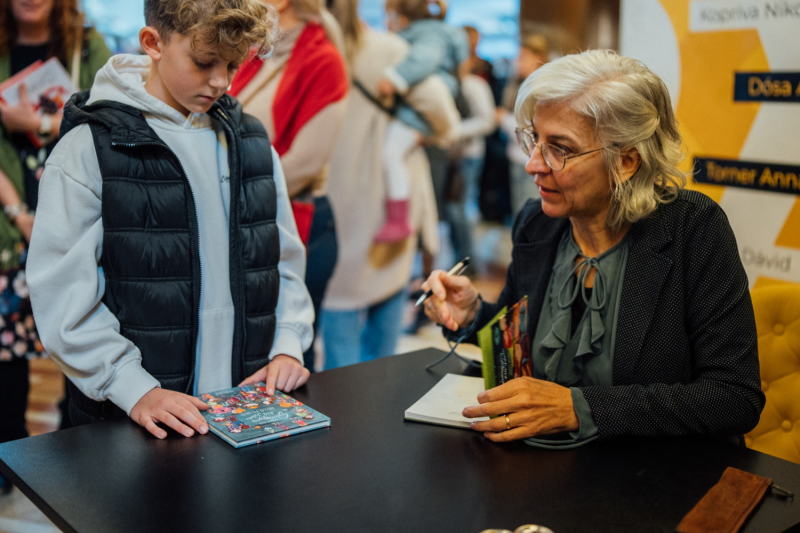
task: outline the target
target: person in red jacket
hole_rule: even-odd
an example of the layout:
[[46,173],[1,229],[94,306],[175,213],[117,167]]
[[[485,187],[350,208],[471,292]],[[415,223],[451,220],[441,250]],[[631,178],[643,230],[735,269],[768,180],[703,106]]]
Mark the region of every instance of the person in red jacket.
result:
[[[326,193],[328,164],[344,119],[346,98],[349,85],[345,63],[335,43],[338,28],[327,23],[329,15],[323,11],[318,0],[267,0],[279,13],[282,36],[271,56],[264,61],[255,57],[244,63],[234,79],[229,92],[243,103],[244,111],[257,117],[265,126],[281,160],[299,232],[307,246],[307,269],[305,279],[318,317],[322,300],[336,262],[338,249],[332,212]],[[305,366],[313,371],[314,356],[313,347],[305,353]]]

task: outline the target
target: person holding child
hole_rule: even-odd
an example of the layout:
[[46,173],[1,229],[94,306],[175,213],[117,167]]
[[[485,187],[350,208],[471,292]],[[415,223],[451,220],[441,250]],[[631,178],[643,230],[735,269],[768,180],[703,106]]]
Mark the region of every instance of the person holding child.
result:
[[[352,87],[348,95],[344,126],[347,135],[340,135],[331,159],[329,192],[331,204],[336,211],[336,227],[341,253],[323,304],[322,325],[325,348],[325,368],[330,369],[394,354],[401,331],[403,310],[407,300],[406,286],[410,280],[417,242],[410,239],[396,243],[376,243],[372,239],[385,220],[381,202],[385,196],[385,183],[381,178],[386,131],[391,121],[391,112],[380,102],[377,86],[386,68],[400,63],[406,56],[409,47],[407,42],[395,34],[373,30],[358,17],[358,0],[335,0],[330,8],[343,30]],[[420,237],[420,245],[432,255],[438,250],[437,214],[429,167],[423,148],[418,145],[402,160],[410,178],[410,218]],[[459,124],[459,116],[448,88],[439,76],[432,75],[416,85],[406,96],[406,101],[423,116],[436,134],[448,138]]]
[[[31,102],[23,83],[19,103],[13,106],[0,101],[0,201],[6,216],[0,216],[0,443],[27,437],[25,417],[29,387],[29,358],[42,355],[44,351],[38,337],[31,310],[26,279],[25,265],[38,197],[39,180],[46,159],[58,139],[61,111],[40,116],[36,109],[37,102]],[[47,0],[33,3],[20,0],[0,0],[0,83],[5,81],[35,63],[56,57],[69,74],[74,85],[82,89],[91,87],[95,74],[111,56],[102,36],[90,28],[85,28],[77,0]],[[0,493],[10,490],[11,485],[0,474]]]
[[277,21],[257,0],[145,0],[145,26],[138,35],[145,56],[121,55],[113,57],[99,73],[91,91],[78,94],[66,106],[61,139],[47,163],[40,191],[40,213],[33,233],[29,263],[29,282],[33,307],[44,346],[70,379],[72,421],[79,424],[112,417],[128,416],[158,438],[166,438],[166,426],[187,437],[209,430],[199,410],[208,408],[194,394],[265,380],[270,394],[277,388],[288,392],[304,384],[310,375],[302,364],[302,354],[312,341],[313,308],[303,281],[306,254],[294,224],[281,165],[262,125],[225,92],[235,73],[252,48],[262,55],[272,48]]
[[[469,56],[468,35],[461,29],[445,24],[446,4],[444,0],[390,0],[386,2],[387,27],[409,42],[409,50],[405,58],[399,64],[387,67],[378,85],[379,95],[388,100],[405,95],[416,85],[432,75],[438,75],[444,81],[454,99],[462,91],[458,68]],[[423,138],[430,137],[433,132],[430,125],[420,113],[403,101],[397,103],[396,117],[387,129],[384,147],[385,221],[375,236],[375,241],[381,243],[404,241],[414,232],[409,222],[409,210],[410,180],[404,161],[409,152],[419,145]],[[443,207],[439,205],[439,216],[444,217]],[[437,192],[437,204],[441,203],[441,195]]]

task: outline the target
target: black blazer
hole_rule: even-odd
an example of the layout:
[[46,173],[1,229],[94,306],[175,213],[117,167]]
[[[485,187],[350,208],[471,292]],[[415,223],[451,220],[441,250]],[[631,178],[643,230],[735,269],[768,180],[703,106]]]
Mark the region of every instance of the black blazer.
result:
[[[630,248],[622,290],[613,365],[613,387],[582,387],[601,439],[621,435],[647,436],[695,434],[734,435],[746,433],[756,426],[765,401],[760,385],[756,327],[746,274],[740,260],[734,235],[723,211],[715,202],[698,192],[683,190],[675,201],[661,206],[650,216],[630,228]],[[541,201],[529,201],[518,216],[513,231],[513,260],[507,274],[507,282],[496,304],[484,303],[470,331],[482,328],[504,306],[511,306],[527,294],[529,301],[529,332],[536,329],[561,234],[569,227],[569,220],[550,218],[542,212]]]

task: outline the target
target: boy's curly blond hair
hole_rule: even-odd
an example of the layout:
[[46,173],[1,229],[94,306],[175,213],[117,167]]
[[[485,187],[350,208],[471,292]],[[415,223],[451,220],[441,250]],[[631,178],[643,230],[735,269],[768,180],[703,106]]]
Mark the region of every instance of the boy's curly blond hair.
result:
[[271,52],[277,33],[277,15],[274,9],[255,0],[145,0],[145,18],[146,24],[158,30],[162,39],[168,40],[173,31],[192,38],[192,48],[198,40],[203,44],[216,49],[225,55],[243,59],[248,55],[251,49],[255,49],[259,56],[263,56]]

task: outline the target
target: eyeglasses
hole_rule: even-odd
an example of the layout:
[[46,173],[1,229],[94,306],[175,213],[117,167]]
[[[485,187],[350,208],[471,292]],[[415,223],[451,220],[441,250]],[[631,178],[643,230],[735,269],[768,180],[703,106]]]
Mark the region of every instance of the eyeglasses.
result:
[[539,146],[544,160],[548,167],[554,171],[560,171],[565,168],[567,160],[599,151],[604,149],[604,147],[573,155],[568,156],[564,150],[548,143],[536,143],[532,131],[516,128],[516,133],[517,139],[524,153],[531,158],[536,147]]

